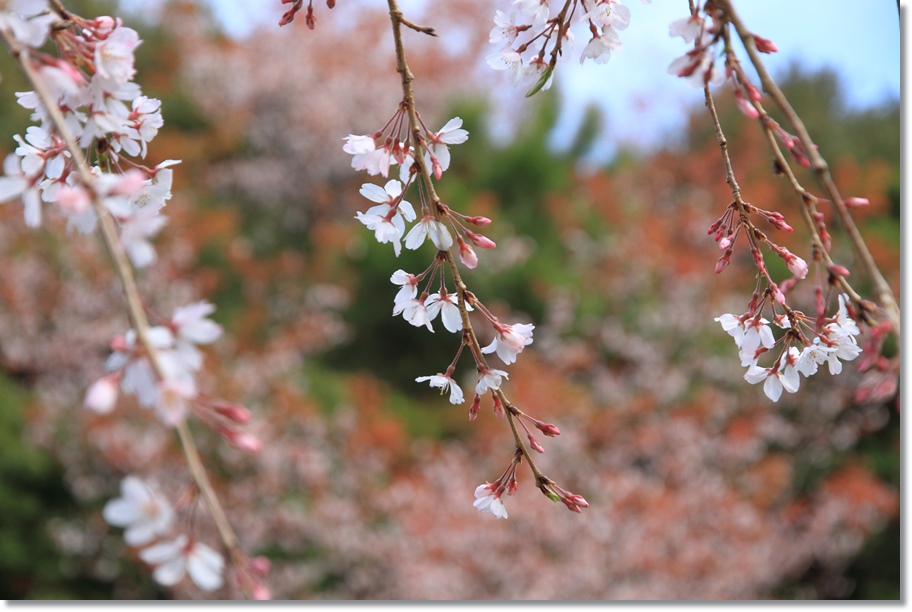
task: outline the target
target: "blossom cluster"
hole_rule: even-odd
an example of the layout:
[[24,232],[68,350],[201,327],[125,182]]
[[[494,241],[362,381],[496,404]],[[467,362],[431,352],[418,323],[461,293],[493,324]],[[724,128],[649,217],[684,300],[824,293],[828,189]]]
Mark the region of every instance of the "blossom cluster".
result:
[[[566,0],[560,3],[549,0],[512,0],[509,14],[497,9],[494,16],[495,27],[490,31],[489,42],[500,47],[497,52],[487,57],[487,63],[493,69],[506,72],[513,85],[531,85],[527,95],[550,89],[557,60],[568,56],[573,49],[575,37],[570,28],[577,24],[587,27],[591,36],[579,56],[581,64],[590,59],[599,64],[608,63],[612,52],[622,49],[619,31],[627,28],[630,21],[630,9],[618,0]],[[651,0],[642,0],[645,4]]]
[[[743,378],[752,384],[764,383],[764,393],[774,402],[779,400],[783,390],[794,394],[800,386],[800,374],[808,378],[816,373],[825,362],[832,376],[842,372],[842,361],[853,361],[862,351],[855,338],[861,332],[848,311],[848,297],[840,294],[838,312],[814,337],[812,342],[807,337],[808,333],[813,333],[811,323],[802,313],[792,311],[789,316],[781,315],[774,317],[775,325],[787,331],[780,340],[776,341],[768,320],[757,314],[746,313],[740,317],[732,314],[725,314],[715,319],[734,340],[738,347],[742,366],[749,367]],[[779,356],[771,367],[765,368],[758,365],[759,358],[765,353],[772,350],[778,344],[783,344]],[[811,328],[806,334],[799,326]],[[798,322],[798,327],[792,327],[792,321]]]
[[[400,255],[403,241],[407,249],[416,250],[429,241],[436,250],[428,268],[417,274],[398,269],[389,277],[392,284],[399,287],[393,301],[392,316],[402,316],[409,324],[435,332],[433,322],[439,318],[444,329],[461,337],[454,359],[442,372],[417,377],[416,381],[449,394],[450,404],[463,404],[467,398],[463,389],[453,376],[465,348],[469,347],[475,362],[474,396],[469,409],[469,420],[475,420],[479,412],[482,398],[490,392],[496,417],[519,420],[533,450],[544,453],[544,447],[529,431],[526,420],[548,437],[560,434],[558,427],[532,418],[507,402],[501,391],[502,382],[510,377],[507,371],[489,366],[483,355],[496,354],[505,366],[515,363],[519,354],[533,341],[534,325],[521,323],[509,324],[501,322],[462,282],[452,250],[458,249],[458,260],[468,269],[474,269],[480,261],[472,246],[488,249],[497,247],[493,241],[471,228],[489,226],[490,218],[462,214],[432,196],[432,179],[440,180],[450,164],[449,146],[464,143],[469,136],[459,117],[452,118],[438,131],[429,131],[416,112],[423,139],[416,145],[411,139],[408,103],[404,100],[385,126],[373,134],[348,136],[342,149],[352,157],[352,167],[372,175],[389,176],[391,166],[400,165],[399,179],[390,179],[383,187],[370,183],[363,184],[359,193],[375,205],[355,216],[374,236],[379,243],[392,244],[395,255]],[[508,517],[500,497],[505,490],[511,493],[516,488],[515,468],[525,451],[518,448],[508,471],[509,486],[482,485],[476,492],[475,508],[499,518]],[[538,487],[555,501],[564,501],[568,508],[576,511],[588,505],[582,497],[558,492],[541,482]],[[491,342],[482,347],[477,341],[469,313],[477,313],[491,328]],[[404,197],[414,183],[421,203],[416,207]],[[457,288],[448,288],[447,272]],[[416,162],[417,149],[423,149],[422,158]],[[484,486],[494,487],[482,495]],[[506,483],[505,476],[496,482]]]
[[225,562],[223,556],[204,543],[177,531],[175,523],[175,509],[156,487],[135,476],[128,476],[121,481],[121,497],[108,501],[103,510],[103,516],[109,524],[124,528],[124,539],[129,546],[142,547],[138,557],[154,567],[153,577],[160,584],[173,587],[187,575],[197,586],[206,591],[212,591],[222,587]]

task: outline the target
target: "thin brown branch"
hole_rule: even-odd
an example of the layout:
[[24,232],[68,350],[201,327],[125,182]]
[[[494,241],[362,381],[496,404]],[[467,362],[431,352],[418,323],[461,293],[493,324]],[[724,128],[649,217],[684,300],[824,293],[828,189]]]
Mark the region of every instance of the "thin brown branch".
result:
[[[401,77],[403,97],[407,110],[411,131],[411,139],[415,149],[414,158],[419,170],[420,179],[431,202],[431,210],[437,221],[442,221],[442,203],[434,187],[430,172],[424,159],[423,150],[425,146],[417,113],[412,86],[414,77],[408,66],[401,35],[401,26],[405,24],[396,0],[388,0],[397,60],[397,69]],[[461,276],[452,249],[444,251],[444,256],[457,289],[459,308],[464,330],[472,351],[481,368],[489,368],[483,356],[480,345],[469,317],[466,305],[467,288]],[[536,466],[514,422],[515,417],[509,409],[512,405],[501,389],[493,391],[503,404],[514,438],[517,448],[525,458],[539,485],[547,479]]]

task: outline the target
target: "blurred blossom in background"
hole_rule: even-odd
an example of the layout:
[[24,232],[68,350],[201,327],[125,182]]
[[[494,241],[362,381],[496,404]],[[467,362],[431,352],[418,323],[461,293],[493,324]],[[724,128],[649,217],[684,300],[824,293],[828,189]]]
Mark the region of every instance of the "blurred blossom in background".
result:
[[[140,277],[153,314],[202,298],[212,301],[226,336],[209,350],[206,386],[251,407],[264,448],[257,456],[241,455],[200,431],[201,442],[245,551],[272,560],[271,588],[276,599],[791,599],[899,597],[899,413],[891,383],[848,367],[840,377],[819,376],[775,405],[744,380],[729,338],[712,317],[744,310],[753,285],[749,260],[735,260],[721,277],[712,273],[719,250],[705,232],[731,198],[701,93],[666,73],[687,45],[668,36],[668,23],[687,14],[686,1],[629,2],[632,17],[620,50],[605,66],[565,63],[554,88],[528,100],[484,66],[493,9],[489,0],[402,3],[408,16],[439,29],[440,39],[406,34],[418,102],[429,127],[459,115],[471,137],[454,151],[440,194],[459,211],[490,217],[497,250],[482,252],[469,284],[499,316],[536,324],[536,340],[510,372],[510,395],[521,408],[561,427],[539,463],[547,474],[591,503],[581,516],[545,500],[522,470],[507,521],[496,521],[471,507],[477,484],[495,479],[512,456],[510,433],[485,404],[476,422],[414,377],[445,369],[453,347],[388,315],[397,289],[389,280],[391,271],[423,269],[425,256],[407,250],[398,260],[353,218],[364,202],[341,139],[383,126],[401,97],[384,2],[341,0],[333,11],[316,4],[317,29],[276,25],[282,6],[277,1],[123,2],[125,20],[141,16],[137,81],[162,103],[165,125],[149,154],[150,163],[178,157],[169,226],[156,241],[162,264]],[[174,500],[188,483],[176,441],[135,406],[123,405],[113,417],[88,414],[79,406],[85,387],[102,372],[108,338],[126,327],[119,291],[98,243],[81,239],[62,254],[53,232],[28,231],[14,207],[0,207],[0,401],[0,507],[0,594],[8,598],[139,598],[203,596],[189,583],[162,591],[101,516],[124,474],[140,473]],[[893,289],[899,288],[899,29],[895,3],[742,1],[735,2],[748,26],[780,47],[768,63],[819,144],[843,193],[871,200],[857,219]],[[762,135],[737,110],[723,86],[716,99],[745,199],[797,218],[795,195],[771,173]],[[0,62],[0,154],[9,152],[28,117],[8,92],[26,89],[7,57]],[[833,258],[856,271],[851,249],[837,229]],[[109,2],[66,2],[83,14],[116,11]],[[807,256],[807,236],[798,229],[781,244]],[[813,308],[812,286],[796,288],[795,302]],[[460,366],[453,377],[466,389],[475,374]],[[213,529],[199,513],[203,540]]]

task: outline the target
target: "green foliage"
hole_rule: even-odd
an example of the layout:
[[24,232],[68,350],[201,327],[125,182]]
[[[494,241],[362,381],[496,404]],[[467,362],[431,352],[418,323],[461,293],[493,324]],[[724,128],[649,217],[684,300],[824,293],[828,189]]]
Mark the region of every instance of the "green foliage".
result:
[[62,468],[48,455],[23,441],[23,415],[29,395],[8,378],[0,375],[0,503],[0,599],[90,599],[111,597],[111,586],[83,573],[78,559],[60,555],[49,535],[48,526],[56,520],[77,516],[81,509],[62,484]]

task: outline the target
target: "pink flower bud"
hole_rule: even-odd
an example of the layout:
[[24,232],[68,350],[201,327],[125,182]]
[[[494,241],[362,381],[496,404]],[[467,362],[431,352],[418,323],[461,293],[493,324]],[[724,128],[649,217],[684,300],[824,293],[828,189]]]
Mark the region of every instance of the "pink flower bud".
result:
[[261,577],[265,577],[269,572],[271,568],[271,562],[267,557],[261,556],[253,557],[249,562],[249,568],[251,572]]
[[254,600],[258,600],[263,601],[271,599],[271,593],[269,588],[262,584],[258,584],[253,587],[251,594],[251,598]]
[[560,429],[555,425],[547,423],[537,422],[536,427],[546,436],[550,437],[554,437],[560,435]]
[[113,30],[116,25],[115,20],[109,16],[101,16],[94,19],[91,23],[93,28],[98,35],[103,35],[108,33]]
[[466,235],[477,247],[488,249],[492,249],[496,247],[496,245],[493,241],[486,237],[482,235],[466,231]]
[[759,113],[755,107],[750,102],[738,89],[735,93],[737,107],[744,115],[750,119],[756,119],[759,117]]
[[243,406],[238,404],[221,403],[217,403],[213,405],[214,410],[219,414],[231,420],[241,424],[249,422],[252,417],[250,411]]
[[745,83],[744,86],[747,91],[750,98],[755,101],[759,101],[762,99],[762,95],[760,91],[756,87],[749,83]]
[[847,277],[850,276],[850,271],[846,267],[839,265],[831,264],[827,266],[830,273],[837,276]]
[[478,413],[480,409],[480,396],[476,393],[472,404],[470,408],[469,415],[469,420],[474,421],[477,417]]
[[494,404],[493,409],[495,414],[499,420],[504,420],[505,414],[502,403],[499,398],[495,393],[494,396]]
[[853,208],[868,206],[870,203],[867,198],[849,197],[844,200],[844,204],[848,207]]
[[242,433],[229,430],[222,428],[215,428],[221,434],[235,447],[246,452],[257,454],[262,448],[262,444],[256,436],[248,433]]
[[723,237],[719,242],[719,246],[720,250],[724,250],[728,249],[731,245],[732,241],[729,237]]
[[312,6],[308,6],[307,12],[305,16],[305,23],[309,29],[314,30],[316,21],[315,15],[313,13]]
[[115,373],[103,377],[95,381],[87,390],[84,401],[84,405],[95,412],[101,414],[106,414],[111,412],[115,406],[118,395],[118,384],[119,374]]
[[580,495],[572,494],[568,494],[567,497],[568,499],[578,506],[584,508],[588,508],[589,506],[588,502]]
[[492,221],[488,218],[481,216],[473,216],[469,217],[464,217],[465,221],[473,224],[477,226],[481,227],[489,225]]
[[785,304],[786,300],[785,296],[780,289],[774,282],[770,286],[773,296],[776,301],[781,304]]
[[805,260],[785,250],[784,258],[788,268],[796,278],[801,279],[806,278],[808,271],[808,265]]
[[436,179],[439,180],[441,179],[443,170],[441,165],[435,156],[431,156],[433,174]]
[[770,40],[756,35],[754,35],[755,44],[758,51],[762,53],[768,53],[766,54],[777,52],[778,50],[777,46]]
[[457,240],[459,247],[459,253],[461,262],[469,269],[474,269],[478,263],[478,259],[473,249],[465,243],[461,236],[457,236]]
[[730,263],[731,250],[729,250],[718,260],[715,269],[715,273],[718,274],[722,272]]
[[326,0],[327,7],[330,9],[334,8],[336,1],[337,0]]
[[530,434],[528,437],[530,444],[531,448],[536,451],[540,453],[544,453],[545,451],[544,447]]
[[798,279],[794,277],[787,279],[780,284],[780,290],[784,293],[789,293],[794,287]]

